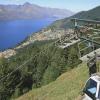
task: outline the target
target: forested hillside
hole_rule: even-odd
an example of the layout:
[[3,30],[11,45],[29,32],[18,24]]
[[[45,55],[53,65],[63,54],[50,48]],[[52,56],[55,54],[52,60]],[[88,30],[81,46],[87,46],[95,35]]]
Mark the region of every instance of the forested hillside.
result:
[[58,28],[56,29],[63,28],[69,28],[73,26],[73,25],[70,21],[71,18],[78,18],[83,19],[87,19],[91,20],[89,19],[96,20],[100,20],[100,6],[97,7],[87,11],[82,11],[68,18],[67,18],[60,20],[57,21],[52,24],[49,28],[55,29]]
[[[77,66],[80,62],[78,58],[78,54],[77,45],[74,45],[64,50],[59,48],[55,46],[53,41],[44,41],[38,42],[38,41],[33,44],[31,44],[28,46],[24,48],[19,50],[16,56],[14,56],[8,59],[3,59],[5,58],[0,59],[0,75],[1,79],[0,84],[0,100],[10,100],[11,98],[15,98],[22,95],[23,94],[34,88],[40,87],[49,83],[53,81],[59,76],[63,73],[70,69],[71,69]],[[11,73],[12,72],[14,73]],[[6,76],[8,77],[5,77]]]

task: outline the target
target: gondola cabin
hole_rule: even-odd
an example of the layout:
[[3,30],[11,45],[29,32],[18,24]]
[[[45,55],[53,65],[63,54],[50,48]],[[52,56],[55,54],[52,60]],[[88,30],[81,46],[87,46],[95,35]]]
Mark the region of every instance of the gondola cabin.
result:
[[100,100],[100,75],[99,74],[95,74],[91,76],[87,81],[85,86],[83,90],[84,94],[85,94],[83,100]]

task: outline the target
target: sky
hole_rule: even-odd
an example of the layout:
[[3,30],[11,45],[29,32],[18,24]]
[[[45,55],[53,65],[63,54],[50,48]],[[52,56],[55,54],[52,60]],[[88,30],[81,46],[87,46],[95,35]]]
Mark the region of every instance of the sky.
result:
[[23,3],[28,2],[34,4],[35,4],[46,7],[59,8],[64,9],[68,9],[74,12],[85,11],[93,8],[100,5],[100,0],[0,0],[0,4],[25,4]]

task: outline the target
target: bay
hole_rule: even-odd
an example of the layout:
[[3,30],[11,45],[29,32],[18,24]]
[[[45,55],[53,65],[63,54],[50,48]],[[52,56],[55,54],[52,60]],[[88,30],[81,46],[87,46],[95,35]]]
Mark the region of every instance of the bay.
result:
[[22,20],[6,21],[0,21],[0,51],[6,50],[6,49],[15,47],[17,44],[21,42],[30,35],[36,32],[41,30],[42,29],[46,27],[52,23],[57,19],[53,18],[47,18],[49,19],[34,20]]

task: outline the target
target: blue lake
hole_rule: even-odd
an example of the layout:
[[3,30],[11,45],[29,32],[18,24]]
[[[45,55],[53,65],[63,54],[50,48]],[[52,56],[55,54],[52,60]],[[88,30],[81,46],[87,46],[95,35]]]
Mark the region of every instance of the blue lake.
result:
[[7,21],[1,21],[0,24],[0,52],[1,50],[5,50],[5,49],[14,47],[19,43],[21,42],[27,37],[33,33],[38,31],[45,27],[46,27],[56,20],[57,19],[49,18],[48,19],[36,20],[23,20]]

